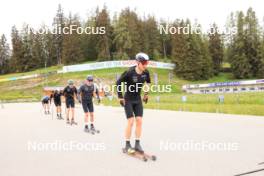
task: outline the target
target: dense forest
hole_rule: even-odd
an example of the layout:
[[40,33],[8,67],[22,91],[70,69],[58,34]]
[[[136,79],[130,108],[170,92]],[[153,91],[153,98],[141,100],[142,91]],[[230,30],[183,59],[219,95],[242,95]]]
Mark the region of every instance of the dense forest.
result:
[[[139,16],[136,11],[127,8],[116,14],[111,18],[107,7],[101,9],[97,8],[87,19],[82,19],[76,14],[65,14],[61,5],[59,5],[56,15],[53,20],[52,27],[42,26],[36,30],[26,24],[19,30],[17,26],[13,26],[11,30],[11,44],[8,43],[5,35],[0,35],[0,74],[29,71],[47,66],[75,64],[90,61],[105,61],[110,60],[133,59],[137,52],[144,52],[148,54],[152,60],[157,60],[167,62],[172,62],[176,64],[174,72],[178,77],[189,80],[205,80],[224,71],[232,72],[234,78],[263,78],[264,72],[264,31],[259,22],[253,9],[249,8],[246,13],[241,11],[230,13],[225,27],[237,29],[235,33],[223,33],[219,31],[217,24],[212,24],[208,30],[213,32],[190,33],[186,34],[182,31],[186,26],[200,26],[197,22],[193,23],[188,19],[176,19],[173,21],[157,20],[155,16]],[[58,33],[59,28],[68,27],[73,25],[79,27],[92,29],[93,34],[91,35],[74,31],[70,34]],[[160,25],[174,27],[176,27],[181,30],[174,34],[166,34],[161,32]],[[231,64],[229,69],[222,69],[223,62]],[[104,33],[100,34],[100,27],[104,27]]]

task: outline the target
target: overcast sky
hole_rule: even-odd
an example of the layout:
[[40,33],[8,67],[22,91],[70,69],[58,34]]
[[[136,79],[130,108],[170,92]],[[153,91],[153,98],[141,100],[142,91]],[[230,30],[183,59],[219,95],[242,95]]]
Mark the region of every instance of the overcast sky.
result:
[[66,0],[47,0],[43,1],[33,0],[8,0],[1,2],[0,19],[1,25],[0,30],[0,34],[6,34],[9,41],[10,39],[11,26],[16,25],[19,29],[25,23],[30,24],[31,27],[37,28],[42,24],[51,25],[59,3],[61,4],[66,14],[71,11],[73,13],[78,13],[82,19],[86,18],[91,10],[94,10],[97,6],[102,7],[105,3],[112,15],[117,12],[126,7],[135,8],[140,15],[149,14],[155,15],[158,19],[163,18],[172,20],[176,18],[188,18],[192,20],[197,19],[203,28],[207,29],[212,22],[216,22],[221,27],[223,27],[229,14],[233,11],[243,10],[245,12],[249,7],[253,7],[256,12],[259,19],[262,23],[264,15],[264,2],[261,0],[179,0],[181,1],[173,0],[72,0],[74,1]]

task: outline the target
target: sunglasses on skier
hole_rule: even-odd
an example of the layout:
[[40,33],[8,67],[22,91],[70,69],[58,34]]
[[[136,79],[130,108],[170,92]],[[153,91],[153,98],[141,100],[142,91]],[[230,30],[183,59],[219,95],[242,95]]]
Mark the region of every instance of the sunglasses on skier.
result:
[[148,65],[149,61],[145,60],[144,61],[140,61],[141,64],[144,65]]

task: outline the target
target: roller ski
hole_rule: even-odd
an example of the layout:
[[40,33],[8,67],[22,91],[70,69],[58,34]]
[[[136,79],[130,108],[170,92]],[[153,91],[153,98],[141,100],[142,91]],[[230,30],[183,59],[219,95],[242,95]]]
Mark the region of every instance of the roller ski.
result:
[[44,113],[45,115],[49,115],[51,113],[49,111],[45,111]]
[[138,159],[143,161],[146,162],[147,162],[148,159],[143,155],[135,151],[136,150],[132,148],[130,144],[131,143],[127,143],[125,147],[125,148],[122,149],[122,151],[123,153]]
[[85,125],[84,130],[84,132],[89,133],[90,131],[89,127],[87,126],[89,125]]
[[100,133],[100,131],[96,129],[95,128],[93,124],[91,124],[90,133],[94,135],[94,134],[99,133]]
[[76,122],[72,119],[70,123],[70,125],[78,125],[77,122]]
[[64,118],[63,119],[61,114],[57,114],[57,120],[63,120]]
[[134,150],[135,150],[135,152],[139,154],[144,156],[144,157],[153,161],[156,161],[157,157],[154,155],[148,154],[145,152],[144,151],[141,146],[139,142],[136,142]]
[[150,160],[155,161],[157,160],[157,157],[154,155],[149,154],[144,152],[145,153],[141,153],[137,151],[134,151],[137,153],[144,156],[146,158]]

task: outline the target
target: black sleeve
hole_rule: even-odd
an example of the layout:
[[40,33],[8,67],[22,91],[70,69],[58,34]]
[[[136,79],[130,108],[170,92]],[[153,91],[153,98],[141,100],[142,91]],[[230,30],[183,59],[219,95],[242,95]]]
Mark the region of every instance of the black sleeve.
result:
[[146,81],[147,83],[151,83],[151,80],[150,75],[148,70],[147,72],[147,76]]
[[121,84],[122,86],[122,82],[127,82],[128,78],[127,80],[128,76],[128,71],[125,71],[120,77],[117,81],[116,83],[117,87],[117,90],[118,98],[123,98],[122,89]]
[[66,98],[66,91],[67,87],[65,87],[62,93],[64,97],[65,96]]

